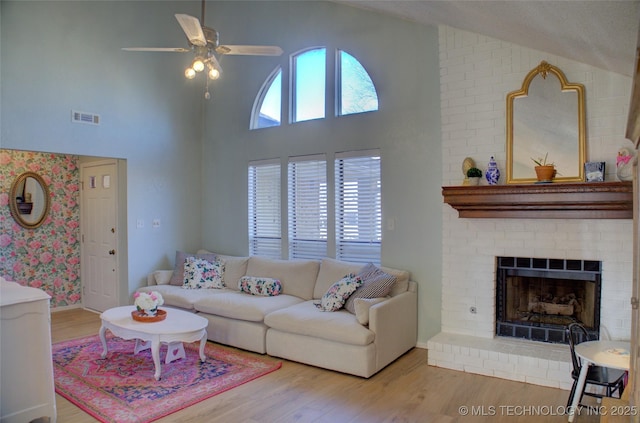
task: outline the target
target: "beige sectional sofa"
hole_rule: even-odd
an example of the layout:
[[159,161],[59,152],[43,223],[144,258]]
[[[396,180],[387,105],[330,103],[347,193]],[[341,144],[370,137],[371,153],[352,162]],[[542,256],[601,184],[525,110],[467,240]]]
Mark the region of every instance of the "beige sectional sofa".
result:
[[[225,263],[223,278],[225,289],[190,289],[168,284],[173,270],[159,270],[148,275],[148,285],[139,291],[159,291],[164,297],[165,305],[196,312],[209,320],[208,339],[215,342],[367,378],[374,374],[416,345],[417,337],[417,284],[409,279],[409,272],[382,267],[383,271],[396,277],[390,293],[384,299],[356,300],[355,315],[344,309],[332,312],[321,311],[312,302],[321,298],[333,284],[349,273],[357,273],[364,265],[326,258],[322,260],[278,260],[256,256],[240,257],[217,254]],[[272,296],[251,295],[239,290],[237,281],[244,275],[279,280],[283,289],[280,295]]]

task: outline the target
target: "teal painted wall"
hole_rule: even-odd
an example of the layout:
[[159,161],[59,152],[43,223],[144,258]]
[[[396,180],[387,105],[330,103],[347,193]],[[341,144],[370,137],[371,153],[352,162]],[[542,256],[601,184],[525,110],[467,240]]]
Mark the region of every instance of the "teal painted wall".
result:
[[[223,57],[224,76],[214,84],[211,100],[205,104],[205,138],[203,144],[203,180],[206,186],[203,197],[203,245],[208,249],[235,254],[246,254],[248,250],[247,219],[247,165],[250,160],[279,158],[285,165],[289,156],[324,153],[332,164],[335,152],[380,148],[382,161],[383,240],[382,261],[385,265],[409,270],[419,285],[419,341],[424,342],[440,331],[441,287],[441,189],[440,96],[437,29],[330,2],[213,2],[207,10],[209,23],[221,33],[222,43],[277,44],[286,52],[281,58]],[[252,106],[260,86],[277,65],[287,68],[290,54],[311,46],[326,46],[328,60],[333,60],[332,50],[343,49],[356,57],[369,72],[378,91],[380,107],[378,112],[335,118],[333,110],[334,96],[332,88],[327,89],[327,118],[253,131],[248,130]],[[289,98],[287,77],[285,72],[283,98]],[[391,218],[395,223],[395,229],[390,231],[386,225]],[[333,74],[328,70],[329,80],[333,82]],[[284,183],[280,192],[287,194]]]
[[[280,158],[284,164],[290,155],[325,153],[331,162],[334,152],[379,147],[382,155],[384,229],[382,264],[409,270],[419,285],[419,342],[426,344],[427,339],[440,331],[441,273],[441,167],[439,75],[437,29],[334,3],[306,1],[208,2],[206,23],[220,31],[223,44],[278,44],[286,51],[281,58],[222,57],[223,77],[211,87],[212,99],[204,102],[202,80],[185,81],[183,74],[189,55],[122,52],[121,46],[184,46],[184,38],[173,15],[177,12],[200,16],[200,2],[184,1],[55,1],[4,1],[0,2],[0,144],[2,148],[126,159],[127,169],[127,208],[129,281],[124,281],[130,293],[142,284],[148,271],[171,266],[176,248],[191,251],[201,247],[233,254],[247,254],[247,162],[262,158]],[[303,48],[320,45],[347,50],[367,68],[379,92],[380,111],[337,119],[330,110],[326,119],[258,131],[248,131],[251,108],[260,85],[277,64],[287,64],[288,55]],[[71,109],[101,114],[101,126],[71,124]],[[162,219],[159,230],[150,226],[153,218]],[[395,230],[387,230],[387,220],[395,220]],[[144,228],[136,229],[138,218],[147,222]],[[328,92],[328,102],[333,105],[333,94]]]
[[[0,98],[1,113],[0,147],[8,149],[118,158],[127,160],[127,222],[121,227],[128,228],[128,278],[122,281],[121,292],[132,292],[146,282],[146,274],[151,270],[172,265],[176,249],[196,249],[201,245],[200,228],[202,109],[199,87],[184,80],[183,69],[190,58],[186,55],[167,53],[134,53],[121,51],[122,46],[179,46],[187,44],[173,15],[179,12],[199,14],[199,2],[139,1],[4,1],[0,2],[0,75],[2,79]],[[95,126],[71,123],[71,109],[100,114],[102,124]],[[162,227],[155,231],[150,224],[153,218],[161,219]],[[137,219],[145,220],[145,228],[136,229]]]

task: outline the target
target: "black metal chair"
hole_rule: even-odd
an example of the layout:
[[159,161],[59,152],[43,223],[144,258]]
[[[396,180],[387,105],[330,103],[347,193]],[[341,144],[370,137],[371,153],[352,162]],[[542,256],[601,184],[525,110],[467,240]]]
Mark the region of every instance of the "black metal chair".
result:
[[[612,369],[599,366],[591,365],[588,369],[587,377],[583,391],[580,396],[579,405],[583,407],[582,400],[584,395],[600,398],[604,396],[611,397],[615,394],[620,397],[624,389],[625,378],[626,374],[625,370]],[[581,342],[590,340],[587,330],[580,323],[571,323],[567,328],[568,337],[571,353],[573,368],[571,375],[573,379],[573,383],[567,404],[567,408],[571,405],[571,401],[576,390],[581,367],[580,360],[575,352],[575,345]],[[588,385],[595,385],[604,388],[606,394],[601,394],[593,392],[586,392]]]

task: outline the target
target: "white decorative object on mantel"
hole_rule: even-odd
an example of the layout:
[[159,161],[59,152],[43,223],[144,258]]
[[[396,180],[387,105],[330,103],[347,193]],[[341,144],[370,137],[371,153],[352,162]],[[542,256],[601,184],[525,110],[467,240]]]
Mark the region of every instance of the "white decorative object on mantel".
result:
[[616,162],[616,174],[617,178],[621,181],[633,181],[633,163],[636,154],[632,147],[621,147],[618,151]]
[[491,156],[485,174],[486,179],[489,185],[496,185],[500,177],[500,172],[498,168],[497,164],[493,156]]
[[[467,173],[469,169],[476,167],[475,161],[470,157],[467,157],[463,160],[462,165],[462,171],[464,178],[462,185],[464,186],[469,185],[471,185]],[[478,185],[476,184],[478,183],[474,184],[472,185]]]

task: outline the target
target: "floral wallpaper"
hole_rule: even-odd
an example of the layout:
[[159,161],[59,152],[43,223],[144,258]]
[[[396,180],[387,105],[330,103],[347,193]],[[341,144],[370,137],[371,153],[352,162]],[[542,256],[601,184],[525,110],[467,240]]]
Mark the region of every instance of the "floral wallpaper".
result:
[[[0,275],[9,280],[15,281],[23,285],[42,289],[51,296],[51,308],[74,305],[81,303],[80,256],[80,210],[79,201],[80,177],[77,156],[0,149]],[[27,170],[38,173],[48,185],[51,199],[50,211],[44,223],[36,229],[26,229],[17,224],[10,213],[9,196],[11,185],[15,178]]]

